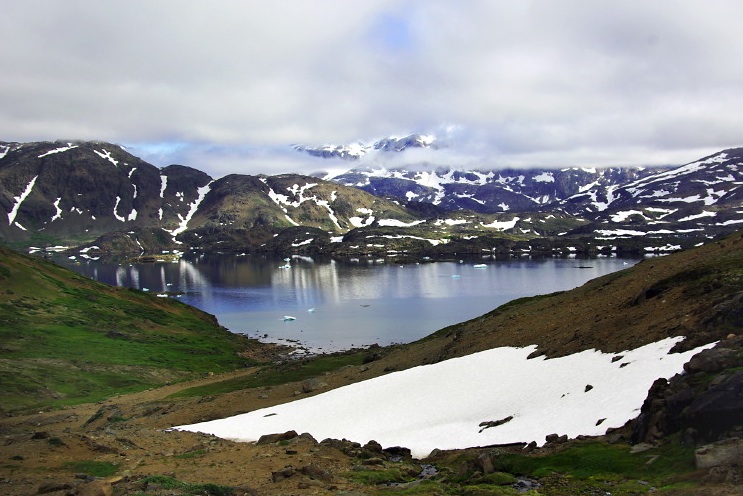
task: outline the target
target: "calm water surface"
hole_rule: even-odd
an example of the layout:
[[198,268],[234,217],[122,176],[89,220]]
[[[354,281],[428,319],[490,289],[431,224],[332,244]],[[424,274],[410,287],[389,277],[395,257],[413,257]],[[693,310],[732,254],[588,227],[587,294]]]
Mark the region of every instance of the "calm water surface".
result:
[[152,292],[184,292],[178,299],[217,316],[222,325],[233,331],[271,342],[298,341],[312,351],[329,351],[377,343],[381,345],[413,341],[444,327],[482,315],[515,298],[575,288],[591,279],[634,265],[638,260],[610,258],[517,260],[485,262],[485,267],[477,267],[475,262],[437,262],[401,265],[386,263],[317,262],[305,257],[294,257],[288,262],[256,256],[224,255],[186,255],[178,263],[115,264],[92,260],[59,258],[57,262],[89,277],[110,284],[148,290]]

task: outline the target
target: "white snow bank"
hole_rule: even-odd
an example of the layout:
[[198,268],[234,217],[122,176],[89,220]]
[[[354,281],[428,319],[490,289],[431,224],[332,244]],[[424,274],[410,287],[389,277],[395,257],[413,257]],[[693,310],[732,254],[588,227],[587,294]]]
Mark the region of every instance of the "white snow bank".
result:
[[[32,191],[36,181],[38,178],[38,174],[29,182],[23,192],[18,196],[16,196],[12,199],[15,200],[14,204],[11,210],[8,214],[9,225],[13,225],[17,214],[20,207],[24,200],[29,196]],[[24,231],[26,229],[21,227]],[[17,223],[15,224],[20,227]]]
[[[546,434],[555,433],[571,436],[603,434],[608,427],[618,427],[637,415],[651,385],[656,378],[674,376],[692,356],[710,345],[681,354],[667,354],[672,346],[684,338],[670,338],[618,354],[606,354],[592,350],[556,359],[526,358],[537,346],[522,348],[501,347],[431,365],[421,366],[343,387],[312,397],[219,420],[175,427],[174,429],[208,433],[224,438],[250,442],[265,434],[289,431],[308,432],[318,439],[344,438],[361,443],[374,439],[386,447],[403,446],[410,448],[415,457],[424,457],[435,448],[452,449],[505,443],[534,441],[543,445]],[[480,423],[503,419],[509,416],[515,417],[507,423],[481,431]],[[612,364],[612,358],[618,355],[624,356]]]
[[515,217],[509,221],[493,221],[492,223],[488,224],[481,223],[482,227],[488,228],[492,228],[500,230],[504,230],[513,229],[518,221],[520,220],[519,217]]

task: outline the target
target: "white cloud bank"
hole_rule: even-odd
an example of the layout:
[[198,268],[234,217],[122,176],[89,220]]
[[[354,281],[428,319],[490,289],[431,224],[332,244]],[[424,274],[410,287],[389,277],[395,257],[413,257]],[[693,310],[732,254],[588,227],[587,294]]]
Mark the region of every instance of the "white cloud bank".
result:
[[174,0],[110,2],[41,0],[4,2],[0,58],[0,140],[97,139],[122,143],[139,150],[163,150],[162,144],[179,145],[179,153],[160,156],[162,165],[178,161],[220,176],[228,172],[273,173],[304,166],[270,154],[245,152],[303,143],[348,142],[410,132],[432,132],[447,125],[462,130],[458,139],[491,165],[575,165],[685,163],[725,147],[740,145],[743,122],[742,64],[743,45],[735,40],[743,3],[726,0],[628,1],[623,2],[446,0],[288,0],[279,2]]
[[[555,359],[537,358],[526,360],[536,347],[516,348],[504,347],[390,374],[340,388],[312,397],[219,420],[175,427],[179,430],[209,433],[223,438],[255,442],[261,435],[289,431],[308,432],[318,439],[344,438],[364,444],[373,438],[385,447],[398,446],[409,447],[415,457],[424,457],[434,449],[452,449],[535,440],[540,446],[551,432],[570,436],[603,434],[608,427],[618,427],[637,415],[653,381],[660,377],[668,378],[682,371],[683,364],[707,346],[683,353],[667,353],[681,338],[669,338],[637,349],[616,354],[606,354],[593,350]],[[481,431],[480,423],[504,419],[510,416],[514,418],[507,423]],[[624,356],[619,361],[611,362],[618,355]]]

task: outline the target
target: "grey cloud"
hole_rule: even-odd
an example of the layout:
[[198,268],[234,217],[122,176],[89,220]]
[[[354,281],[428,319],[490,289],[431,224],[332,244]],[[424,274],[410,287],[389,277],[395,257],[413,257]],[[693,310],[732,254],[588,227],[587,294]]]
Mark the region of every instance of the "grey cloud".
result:
[[458,126],[457,145],[439,156],[476,162],[568,164],[572,162],[621,163],[683,157],[693,161],[695,152],[739,145],[742,113],[743,47],[736,38],[743,5],[723,0],[659,2],[516,1],[512,2],[419,0],[237,2],[178,0],[110,2],[50,1],[6,2],[0,42],[14,49],[0,53],[4,76],[0,80],[0,140],[79,138],[141,144],[141,150],[163,141],[185,144],[172,159],[201,161],[219,173],[312,170],[325,165],[287,154],[289,143],[347,142],[416,131],[435,132],[442,126]]

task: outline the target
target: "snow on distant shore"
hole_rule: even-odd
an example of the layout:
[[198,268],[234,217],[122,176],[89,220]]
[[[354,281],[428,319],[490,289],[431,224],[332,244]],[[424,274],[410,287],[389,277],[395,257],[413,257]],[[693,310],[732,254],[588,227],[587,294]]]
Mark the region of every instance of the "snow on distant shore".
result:
[[[589,350],[565,357],[550,359],[542,357],[527,359],[537,346],[521,348],[501,347],[430,365],[416,367],[343,387],[312,397],[223,419],[177,427],[173,429],[207,433],[223,438],[249,442],[256,441],[261,435],[289,431],[308,432],[319,440],[327,438],[344,438],[364,444],[373,438],[385,447],[403,446],[411,449],[414,457],[425,457],[434,449],[452,449],[508,443],[536,441],[541,446],[549,433],[566,434],[570,437],[602,434],[610,427],[619,427],[637,415],[653,381],[661,377],[668,378],[682,371],[683,364],[708,345],[683,353],[667,353],[683,337],[670,338],[630,351],[612,354]],[[514,418],[500,426],[484,429],[479,424],[504,419],[510,416]]]

